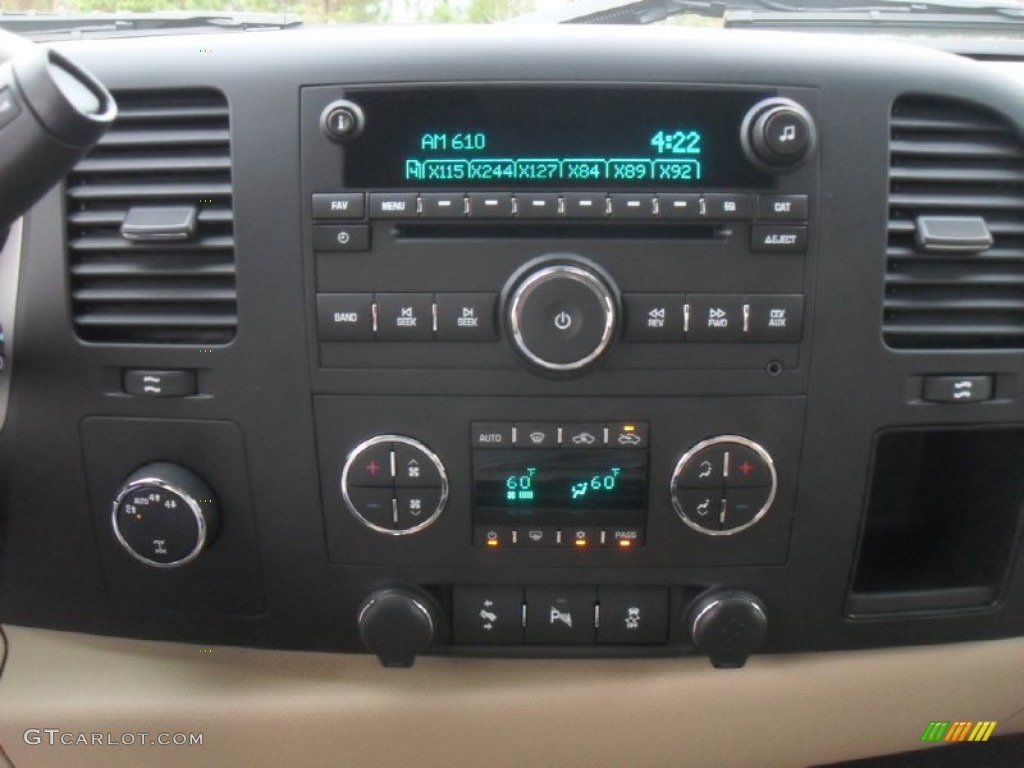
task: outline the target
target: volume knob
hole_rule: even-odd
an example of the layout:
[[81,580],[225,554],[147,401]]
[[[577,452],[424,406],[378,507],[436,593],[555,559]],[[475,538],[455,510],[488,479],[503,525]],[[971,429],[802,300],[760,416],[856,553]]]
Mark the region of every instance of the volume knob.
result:
[[517,351],[531,364],[546,371],[566,373],[581,370],[594,363],[606,352],[614,335],[618,319],[618,300],[610,279],[594,265],[579,259],[549,259],[530,264],[510,280],[507,291],[506,312],[510,336]]

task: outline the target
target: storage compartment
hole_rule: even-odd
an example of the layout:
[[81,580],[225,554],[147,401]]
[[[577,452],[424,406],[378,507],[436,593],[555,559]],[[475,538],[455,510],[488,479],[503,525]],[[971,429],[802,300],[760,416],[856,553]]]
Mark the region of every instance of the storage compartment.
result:
[[872,467],[869,498],[856,567],[846,608],[849,615],[857,615],[965,608],[989,605],[997,601],[1015,551],[1024,489],[1024,428],[983,428],[892,429],[877,436]]

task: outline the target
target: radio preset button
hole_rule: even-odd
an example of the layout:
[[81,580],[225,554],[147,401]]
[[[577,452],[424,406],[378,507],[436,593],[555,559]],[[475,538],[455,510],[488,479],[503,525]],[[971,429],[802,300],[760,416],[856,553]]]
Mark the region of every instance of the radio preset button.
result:
[[466,209],[465,197],[463,193],[424,193],[420,195],[421,209],[421,216],[425,218],[461,218],[465,216]]
[[659,218],[692,220],[701,218],[701,198],[699,194],[688,194],[659,194],[658,199]]
[[433,337],[433,294],[376,294],[377,313],[377,339],[384,341],[430,341]]
[[369,211],[371,218],[416,218],[418,214],[417,193],[371,193]]
[[555,193],[517,193],[515,197],[517,202],[517,215],[521,218],[555,218],[559,216],[559,196]]
[[655,216],[655,196],[648,194],[628,194],[616,193],[609,196],[612,217],[618,219],[649,219]]
[[373,340],[372,313],[373,298],[371,294],[317,294],[318,335],[322,342],[369,341]]
[[743,302],[741,296],[727,295],[687,295],[689,311],[688,325],[686,337],[688,341],[705,342],[728,342],[741,341],[743,337]]
[[750,196],[746,194],[709,193],[704,195],[706,217],[710,219],[751,219],[751,205]]
[[608,212],[607,196],[602,193],[565,193],[564,198],[564,215],[569,218],[604,218]]
[[626,317],[625,341],[635,342],[677,342],[683,340],[683,312],[685,297],[679,294],[623,294]]
[[801,194],[792,195],[758,195],[758,219],[784,220],[806,220],[808,216],[808,196]]
[[804,253],[807,249],[808,228],[803,226],[754,225],[751,231],[751,250],[756,252],[777,253]]
[[496,219],[513,217],[513,194],[504,192],[470,192],[468,196],[468,209],[470,218],[491,218]]

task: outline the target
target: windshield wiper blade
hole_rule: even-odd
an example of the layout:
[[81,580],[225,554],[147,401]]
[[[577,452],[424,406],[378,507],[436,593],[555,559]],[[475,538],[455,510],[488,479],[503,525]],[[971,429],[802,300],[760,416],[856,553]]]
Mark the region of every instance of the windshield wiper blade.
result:
[[184,11],[141,13],[91,13],[60,13],[0,11],[0,28],[16,33],[31,39],[65,37],[97,36],[126,33],[158,34],[168,31],[238,31],[291,28],[302,25],[302,19],[297,14],[225,12],[194,12]]
[[[839,13],[860,14],[859,18],[868,18],[867,14],[891,14],[902,20],[913,13],[915,20],[926,21],[925,15],[948,15],[960,21],[966,16],[973,20],[988,17],[1011,20],[1024,18],[1024,6],[1016,2],[1001,0],[812,0],[808,2],[787,2],[781,0],[634,0],[625,3],[620,0],[581,0],[561,8],[522,16],[511,21],[528,22],[590,24],[645,24],[661,21],[671,16],[686,14],[725,18],[727,26],[757,26],[757,20],[783,24],[787,17],[795,20],[802,15],[807,21],[829,18],[836,20]],[[732,23],[733,18],[741,18],[741,23]]]

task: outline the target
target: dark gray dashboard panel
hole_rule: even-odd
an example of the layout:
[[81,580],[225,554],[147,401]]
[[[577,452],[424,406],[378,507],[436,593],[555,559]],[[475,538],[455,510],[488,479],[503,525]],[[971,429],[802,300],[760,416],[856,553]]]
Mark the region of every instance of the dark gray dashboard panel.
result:
[[[226,94],[231,114],[239,331],[233,344],[211,349],[84,344],[74,338],[68,308],[62,195],[51,192],[26,220],[13,369],[10,408],[0,442],[3,509],[0,525],[0,617],[4,622],[191,641],[352,650],[359,648],[355,619],[361,601],[377,587],[399,583],[446,588],[461,584],[524,584],[578,586],[673,585],[673,648],[683,648],[682,613],[691,595],[710,585],[738,586],[761,595],[770,615],[769,651],[951,641],[1024,632],[1024,572],[1011,566],[994,603],[958,612],[924,612],[857,620],[842,617],[863,520],[875,434],[891,426],[1011,424],[1021,422],[1020,352],[895,352],[882,345],[880,325],[885,273],[889,117],[892,102],[905,92],[953,96],[988,105],[1020,127],[1024,122],[1024,95],[1014,82],[973,61],[896,43],[782,35],[643,30],[494,28],[465,30],[317,30],[230,36],[170,37],[63,44],[61,49],[97,74],[111,90],[212,87]],[[675,370],[664,370],[624,348],[600,370],[567,380],[537,376],[500,347],[467,367],[457,351],[344,349],[316,341],[316,290],[398,291],[408,288],[394,269],[401,244],[381,230],[379,253],[334,261],[313,254],[309,181],[321,171],[306,149],[323,140],[304,118],[304,94],[359,84],[467,82],[698,83],[705,87],[739,85],[813,94],[819,141],[813,189],[812,246],[800,277],[786,276],[776,287],[806,293],[805,342],[778,352],[786,371],[774,378],[761,371],[770,353],[745,366],[700,350]],[[338,460],[354,441],[384,428],[442,442],[466,493],[467,423],[486,416],[555,418],[562,411],[597,420],[650,416],[657,439],[669,442],[653,464],[657,478],[693,440],[730,430],[764,432],[763,443],[778,447],[786,504],[768,556],[737,549],[736,557],[713,563],[679,526],[643,569],[589,563],[574,567],[529,553],[520,567],[493,566],[446,538],[439,550],[383,562],[379,550],[360,548],[334,493]],[[246,467],[265,590],[265,611],[257,617],[159,610],[129,605],[104,584],[101,555],[111,544],[91,512],[87,476],[156,457],[125,457],[119,444],[104,445],[111,461],[78,441],[79,426],[90,417],[235,423],[244,438],[225,447],[227,464]],[[423,276],[423,291],[497,289],[517,263],[553,249],[550,242],[495,243],[480,282],[461,271],[465,259],[435,240],[422,251],[438,269]],[[125,396],[118,385],[122,368],[196,369],[202,386],[198,397],[154,400]],[[918,387],[924,374],[995,375],[998,397],[984,404],[942,405],[921,402]],[[752,290],[708,260],[669,289]],[[608,262],[624,285],[653,286],[616,253],[629,242],[572,245]],[[673,538],[694,557],[692,568],[670,562]],[[667,496],[658,479],[651,515],[666,513]],[[454,499],[444,519],[468,537]],[[669,272],[672,258],[664,252],[650,258]],[[757,279],[774,290],[777,275],[770,269]],[[456,428],[438,425],[455,413]]]

